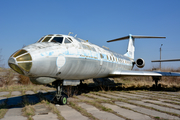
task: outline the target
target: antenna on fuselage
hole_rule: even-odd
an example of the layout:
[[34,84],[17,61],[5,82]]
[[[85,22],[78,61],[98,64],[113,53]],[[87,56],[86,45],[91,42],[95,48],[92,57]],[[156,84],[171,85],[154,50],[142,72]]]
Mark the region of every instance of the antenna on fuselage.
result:
[[69,35],[74,33],[73,32],[69,32],[68,36],[71,36]]
[[76,34],[74,37],[76,37],[78,35]]

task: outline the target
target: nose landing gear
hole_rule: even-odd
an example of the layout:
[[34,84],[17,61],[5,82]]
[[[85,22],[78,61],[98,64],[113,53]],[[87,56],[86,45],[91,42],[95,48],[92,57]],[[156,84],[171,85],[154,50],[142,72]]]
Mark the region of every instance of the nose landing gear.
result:
[[52,83],[55,85],[56,89],[56,93],[55,98],[56,102],[60,104],[60,105],[64,105],[67,104],[67,95],[66,94],[62,92],[62,90],[63,84],[62,86],[63,81],[57,80],[56,81]]

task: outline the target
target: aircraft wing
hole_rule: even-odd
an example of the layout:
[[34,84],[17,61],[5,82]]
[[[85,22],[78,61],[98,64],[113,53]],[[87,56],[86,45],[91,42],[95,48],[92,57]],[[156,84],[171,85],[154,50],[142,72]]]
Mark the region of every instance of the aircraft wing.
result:
[[158,77],[165,76],[180,76],[180,73],[174,72],[167,72],[153,71],[127,71],[123,70],[121,71],[115,71],[109,74],[110,77],[114,77],[127,76],[160,76]]

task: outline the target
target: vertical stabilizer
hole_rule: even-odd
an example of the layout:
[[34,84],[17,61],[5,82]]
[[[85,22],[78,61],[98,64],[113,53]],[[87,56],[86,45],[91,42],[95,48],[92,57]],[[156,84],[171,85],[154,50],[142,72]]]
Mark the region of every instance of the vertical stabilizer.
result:
[[132,59],[134,59],[134,53],[135,49],[134,44],[134,39],[130,33],[129,36],[129,41],[127,51],[127,53],[123,54],[126,56]]
[[143,36],[133,35],[129,34],[129,36],[127,36],[123,37],[108,41],[106,42],[112,42],[122,40],[129,39],[128,47],[127,51],[124,55],[132,59],[134,59],[134,54],[135,50],[134,43],[135,38],[167,38],[165,37],[150,36]]

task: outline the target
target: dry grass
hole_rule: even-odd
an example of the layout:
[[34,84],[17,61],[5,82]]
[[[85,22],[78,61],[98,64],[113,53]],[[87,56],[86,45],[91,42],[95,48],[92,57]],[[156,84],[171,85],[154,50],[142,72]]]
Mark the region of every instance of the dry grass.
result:
[[4,103],[0,105],[0,119],[3,118],[4,118],[4,116],[8,110],[7,105],[6,107],[6,103]]
[[26,85],[14,84],[16,85],[12,85],[0,87],[0,91],[10,91],[8,92],[15,91],[21,91],[23,96],[24,94],[24,92],[29,90],[33,91],[44,90],[45,91],[50,90],[54,90],[54,88],[52,88],[42,85],[36,85],[32,84]]
[[24,116],[28,117],[28,120],[32,120],[33,118],[31,117],[35,115],[35,110],[33,106],[29,105],[28,105],[26,106],[22,109],[22,111]]
[[6,75],[1,75],[0,78],[0,87],[11,85],[16,81],[11,80],[14,78],[15,74],[12,70],[8,69],[2,69],[1,72],[2,72]]
[[32,84],[32,83],[29,78],[29,77],[23,75],[19,75],[19,80],[20,78],[19,83],[25,85]]
[[[153,84],[155,84],[152,78],[153,77],[122,77],[118,78],[114,78],[115,83],[122,83],[122,88],[126,88],[125,89],[130,88],[139,89],[137,88],[141,89],[145,88],[147,89],[151,88]],[[161,87],[167,89],[180,90],[180,77],[169,77],[163,76],[159,82],[160,85],[161,83]],[[180,68],[176,69],[166,68],[161,70],[163,72],[180,72]],[[150,70],[145,70],[148,71],[152,71]]]
[[59,120],[65,120],[65,118],[61,115],[59,111],[54,104],[50,103],[51,102],[45,101],[44,100],[40,103],[45,103],[45,104],[53,113],[57,115]]
[[8,110],[7,108],[1,108],[0,111],[0,119],[3,118],[4,118],[4,116]]

